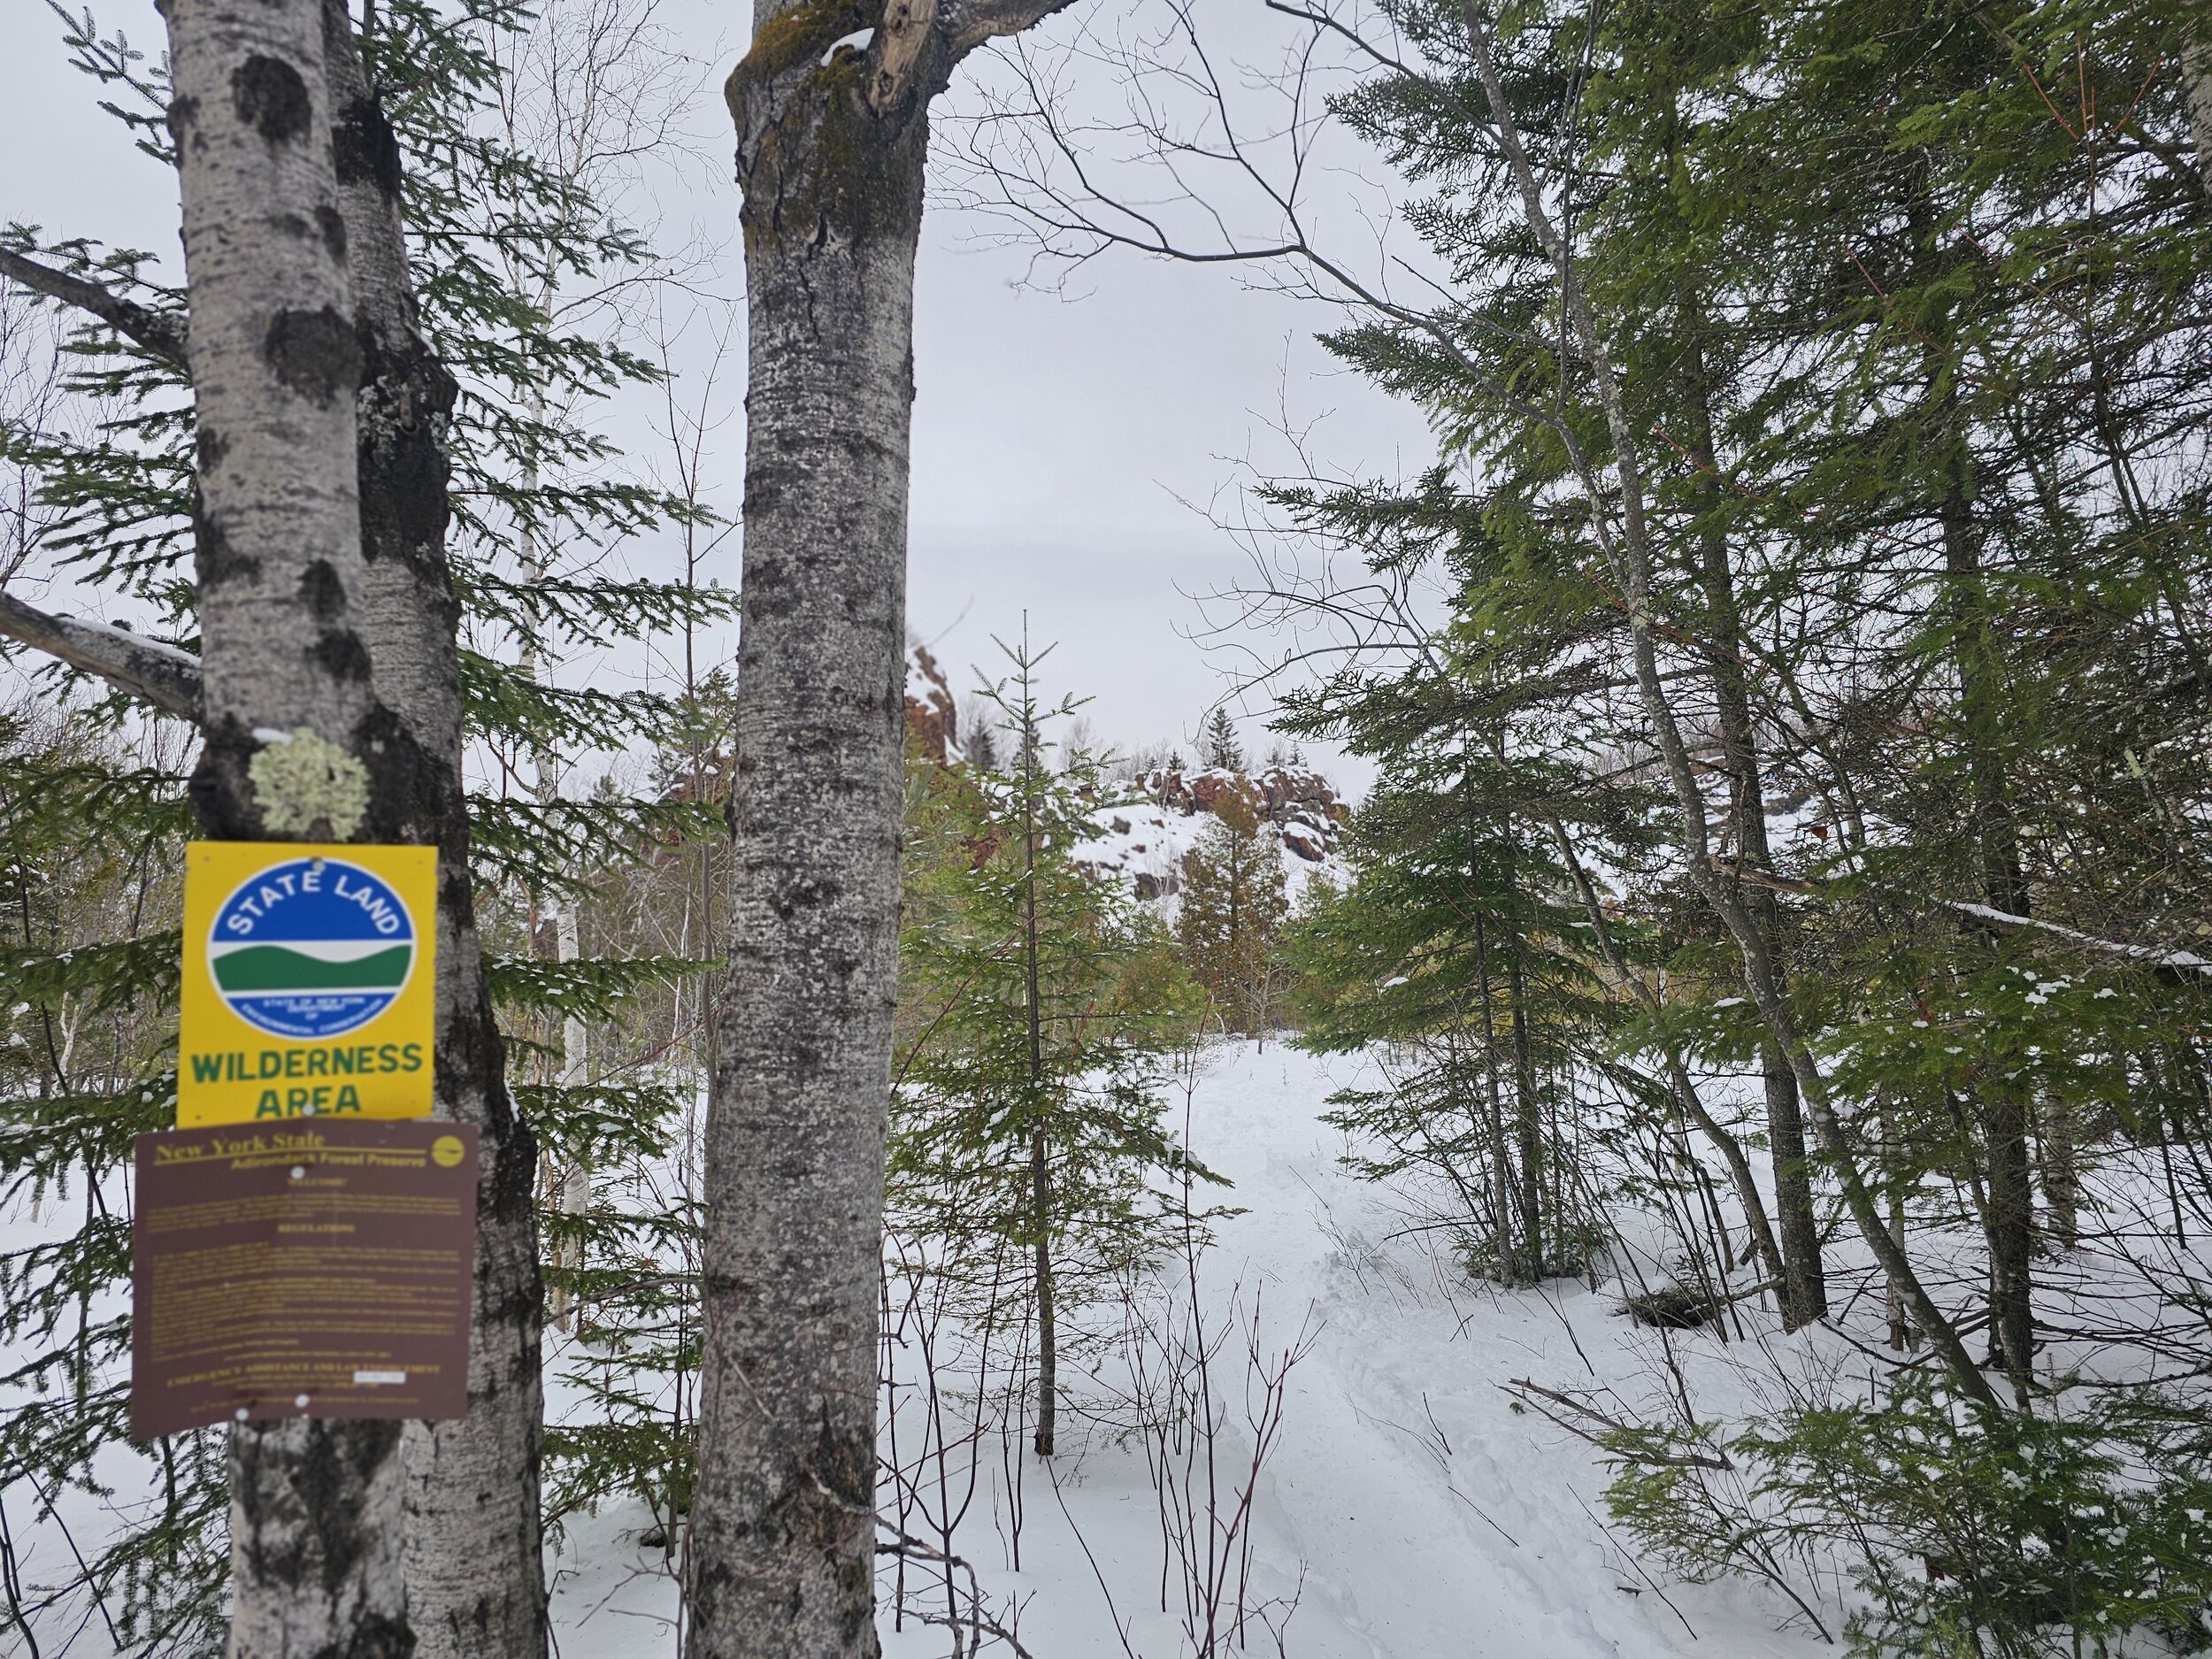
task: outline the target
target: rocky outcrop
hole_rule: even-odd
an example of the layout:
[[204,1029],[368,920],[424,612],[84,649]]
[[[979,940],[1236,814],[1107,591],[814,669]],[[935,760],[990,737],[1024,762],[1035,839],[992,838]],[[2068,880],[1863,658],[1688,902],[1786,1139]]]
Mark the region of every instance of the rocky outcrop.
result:
[[1159,805],[1186,816],[1205,813],[1218,816],[1223,803],[1233,795],[1241,795],[1259,818],[1276,826],[1286,850],[1308,862],[1319,864],[1333,851],[1346,810],[1324,777],[1308,768],[1279,766],[1249,774],[1216,768],[1190,773],[1157,769],[1141,779],[1136,786]]
[[[1093,832],[1076,852],[1077,863],[1101,877],[1125,879],[1140,902],[1171,901],[1179,891],[1182,856],[1195,844],[1208,817],[1219,817],[1231,801],[1240,800],[1278,841],[1294,895],[1310,876],[1337,883],[1345,876],[1335,849],[1347,810],[1321,773],[1296,765],[1271,766],[1250,773],[1225,769],[1154,769],[1124,784],[1109,785],[1091,820]],[[909,648],[903,703],[911,754],[943,768],[959,765],[968,758],[960,739],[957,703],[943,669],[925,646]],[[976,858],[987,858],[992,847],[979,843]]]

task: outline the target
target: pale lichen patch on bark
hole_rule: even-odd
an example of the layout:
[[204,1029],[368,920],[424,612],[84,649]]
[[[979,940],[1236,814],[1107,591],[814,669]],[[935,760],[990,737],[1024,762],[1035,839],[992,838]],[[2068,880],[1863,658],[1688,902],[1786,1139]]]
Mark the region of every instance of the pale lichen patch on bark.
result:
[[305,835],[320,822],[332,840],[349,841],[357,833],[370,804],[367,773],[361,761],[336,744],[326,741],[309,727],[293,730],[285,740],[261,749],[250,760],[248,771],[263,824],[271,833]]

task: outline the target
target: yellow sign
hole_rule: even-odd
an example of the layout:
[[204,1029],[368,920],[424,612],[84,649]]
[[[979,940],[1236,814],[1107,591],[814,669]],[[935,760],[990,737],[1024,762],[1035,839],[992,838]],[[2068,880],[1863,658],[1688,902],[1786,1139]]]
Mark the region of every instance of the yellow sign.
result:
[[187,848],[178,1097],[180,1127],[316,1115],[391,1118],[426,1117],[432,1112],[436,854],[430,847],[196,841]]

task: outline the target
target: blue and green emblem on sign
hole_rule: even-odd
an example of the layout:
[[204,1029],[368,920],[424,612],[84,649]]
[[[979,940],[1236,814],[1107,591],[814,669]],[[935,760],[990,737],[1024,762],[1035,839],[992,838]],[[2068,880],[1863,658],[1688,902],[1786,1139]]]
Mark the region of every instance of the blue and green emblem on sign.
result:
[[425,1116],[431,1110],[435,852],[428,848],[204,841],[188,848],[179,1082],[180,1126],[322,1114],[387,1118]]
[[214,983],[228,1006],[260,1032],[288,1038],[331,1038],[357,1029],[388,1009],[409,979],[415,957],[416,926],[403,900],[383,880],[349,859],[310,857],[288,860],[256,873],[234,892],[217,913],[206,947]]

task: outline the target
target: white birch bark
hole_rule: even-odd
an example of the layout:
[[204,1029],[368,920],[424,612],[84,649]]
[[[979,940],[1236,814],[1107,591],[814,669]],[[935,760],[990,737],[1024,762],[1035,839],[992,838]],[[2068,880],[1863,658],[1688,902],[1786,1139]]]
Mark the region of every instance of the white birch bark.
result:
[[227,1659],[322,1659],[337,1653],[349,1659],[408,1659],[417,1649],[407,1618],[401,1546],[403,1428],[396,1422],[349,1423],[298,1420],[236,1427],[230,1436],[232,1620]]
[[[363,758],[377,715],[360,611],[365,588],[355,459],[360,360],[331,148],[319,0],[166,0],[174,96],[169,117],[178,151],[197,438],[196,578],[199,585],[204,745],[189,791],[204,827],[214,836],[352,839],[362,832],[370,787]],[[411,1651],[402,1561],[400,1425],[296,1420],[235,1425],[231,1438],[232,1659],[281,1659],[342,1652],[359,1659],[404,1659]]]
[[369,90],[343,0],[324,0],[326,58],[333,93],[335,166],[351,252],[358,336],[365,356],[357,450],[364,558],[364,622],[380,708],[373,817],[380,837],[439,847],[436,1112],[478,1126],[482,1134],[467,1417],[408,1425],[404,1502],[407,1596],[418,1659],[538,1659],[546,1647],[539,1494],[541,1299],[533,1205],[536,1149],[507,1095],[501,1048],[482,971],[471,891],[457,635],[459,613],[443,542],[448,522],[446,429],[455,384],[421,338],[403,238],[398,144]]
[[[588,1028],[583,1018],[572,1014],[563,1021],[561,1083],[564,1089],[580,1089],[588,1084]],[[588,1211],[592,1188],[592,1167],[588,1152],[579,1151],[567,1169],[561,1171],[558,1202],[563,1215],[580,1216]],[[578,918],[573,905],[562,909],[556,920],[556,949],[557,961],[577,961],[580,952]],[[555,1323],[565,1332],[572,1325],[572,1299],[566,1290],[556,1290],[551,1299]],[[571,1271],[581,1266],[581,1246],[572,1241],[558,1248],[556,1264]]]
[[362,588],[353,405],[361,366],[332,163],[318,0],[168,0],[175,95],[170,119],[178,144],[197,426],[198,550],[205,718],[219,765],[241,769],[260,744],[253,731],[306,728],[344,747],[372,701],[357,611]]
[[[734,723],[729,968],[720,1004],[705,1155],[704,1334],[700,1469],[687,1552],[694,1659],[856,1659],[878,1653],[872,1609],[878,1282],[891,1050],[901,829],[905,562],[915,250],[920,221],[927,106],[964,51],[1056,9],[1053,0],[868,0],[850,7],[757,0],[754,44],[726,88],[737,130],[749,327],[742,624]],[[871,30],[866,50],[837,42]]]

